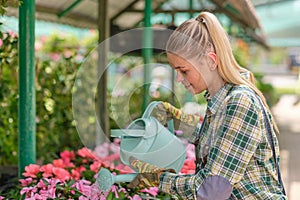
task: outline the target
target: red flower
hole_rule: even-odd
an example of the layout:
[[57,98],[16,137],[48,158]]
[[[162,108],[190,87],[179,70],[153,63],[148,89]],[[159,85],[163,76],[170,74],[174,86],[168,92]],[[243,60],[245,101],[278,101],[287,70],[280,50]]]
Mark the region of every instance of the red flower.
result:
[[47,165],[43,165],[40,169],[41,172],[43,172],[42,176],[45,178],[51,177],[52,176],[52,172],[53,166],[52,164],[45,164]]
[[67,180],[71,178],[69,177],[71,177],[69,172],[67,170],[57,167],[53,167],[53,173],[56,177],[57,178],[62,181],[66,181]]
[[72,178],[76,178],[74,179],[79,180],[81,177],[82,172],[87,170],[86,169],[84,166],[80,166],[71,170],[71,174]]
[[81,176],[81,175],[77,170],[73,169],[71,171],[71,177],[75,179],[75,180],[79,180]]
[[195,166],[195,161],[191,159],[186,159],[184,162],[184,164],[180,172],[184,174],[193,174],[195,172],[196,164]]
[[38,174],[40,170],[40,166],[35,164],[31,164],[25,167],[25,173],[24,171],[23,176],[35,178],[37,177],[36,175]]
[[92,171],[93,171],[97,173],[102,165],[102,162],[98,160],[99,161],[96,161],[90,165],[91,172]]
[[75,155],[74,151],[70,151],[66,150],[62,152],[61,151],[60,155],[63,161],[65,162],[69,162],[74,159],[75,159]]
[[84,148],[78,150],[77,153],[78,155],[84,158],[88,158],[95,159],[95,157],[92,153],[91,150],[87,149],[89,148],[84,147]]
[[66,166],[62,159],[56,159],[54,160],[53,161],[53,166],[56,167],[65,168]]
[[128,166],[123,164],[120,164],[114,168],[119,171],[120,174],[124,174],[133,173],[135,172],[133,169]]

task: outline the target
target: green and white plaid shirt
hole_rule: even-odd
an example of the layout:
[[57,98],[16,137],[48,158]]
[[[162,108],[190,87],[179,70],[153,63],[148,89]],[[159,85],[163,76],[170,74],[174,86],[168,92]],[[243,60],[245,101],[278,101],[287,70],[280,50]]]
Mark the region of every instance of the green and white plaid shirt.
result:
[[[270,199],[287,199],[282,193],[282,189],[279,183],[271,147],[268,141],[267,131],[264,122],[264,118],[261,106],[257,98],[252,90],[246,86],[238,85],[225,84],[208,103],[206,116],[207,118],[203,128],[202,134],[198,137],[199,131],[199,126],[189,139],[192,143],[199,137],[199,150],[200,163],[196,163],[201,166],[201,157],[205,144],[210,146],[207,162],[204,167],[199,170],[197,174],[189,175],[182,175],[167,173],[161,175],[159,189],[167,193],[179,196],[179,199],[197,199],[197,192],[206,179],[211,176],[220,176],[228,180],[233,189],[229,199],[245,199],[249,200],[256,199],[263,200]],[[277,158],[279,163],[279,147],[277,138],[274,130],[272,129]],[[269,121],[272,125],[273,121],[272,117],[269,112]],[[214,192],[218,192],[218,188],[214,188]]]

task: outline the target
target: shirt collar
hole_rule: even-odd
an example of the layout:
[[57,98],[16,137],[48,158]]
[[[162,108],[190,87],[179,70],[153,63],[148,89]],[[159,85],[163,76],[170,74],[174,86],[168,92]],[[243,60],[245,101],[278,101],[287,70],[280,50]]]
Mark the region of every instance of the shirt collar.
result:
[[219,90],[211,99],[212,100],[208,100],[207,111],[208,111],[207,114],[209,115],[211,115],[215,114],[221,105],[228,93],[234,85],[227,83],[223,85]]

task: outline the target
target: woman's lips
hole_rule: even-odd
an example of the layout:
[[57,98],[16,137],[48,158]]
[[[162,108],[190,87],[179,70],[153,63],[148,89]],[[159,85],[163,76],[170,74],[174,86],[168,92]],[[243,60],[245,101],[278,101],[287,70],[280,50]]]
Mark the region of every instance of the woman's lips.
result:
[[183,86],[185,86],[185,88],[187,88],[191,86],[191,84],[188,84]]

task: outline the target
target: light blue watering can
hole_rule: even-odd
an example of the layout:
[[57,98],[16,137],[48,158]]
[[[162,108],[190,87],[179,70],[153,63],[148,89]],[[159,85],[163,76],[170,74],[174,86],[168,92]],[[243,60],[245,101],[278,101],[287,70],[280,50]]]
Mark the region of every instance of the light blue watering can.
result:
[[[161,102],[154,101],[149,104],[142,117],[133,121],[126,129],[115,129],[111,130],[111,137],[121,137],[120,150],[120,160],[126,165],[130,166],[129,159],[132,156],[140,160],[157,166],[161,168],[171,168],[178,172],[179,172],[183,165],[186,155],[186,147],[174,134],[174,129],[173,120],[168,122],[168,128],[164,127],[158,120],[151,116],[153,109]],[[114,176],[107,170],[102,169],[98,174],[98,178],[97,179],[100,190],[106,191],[116,182],[131,182],[137,174],[127,174]]]

